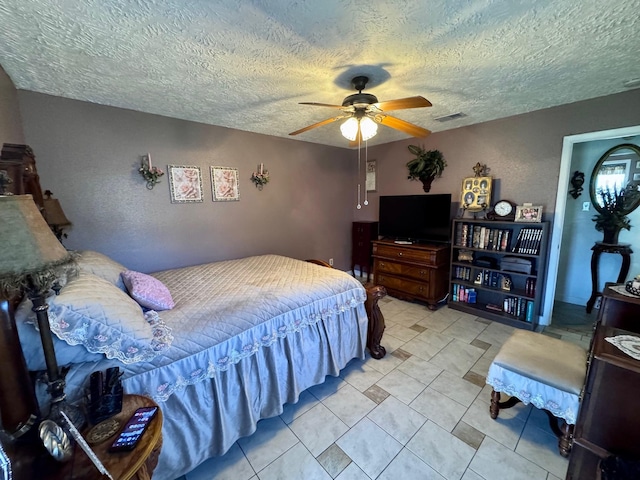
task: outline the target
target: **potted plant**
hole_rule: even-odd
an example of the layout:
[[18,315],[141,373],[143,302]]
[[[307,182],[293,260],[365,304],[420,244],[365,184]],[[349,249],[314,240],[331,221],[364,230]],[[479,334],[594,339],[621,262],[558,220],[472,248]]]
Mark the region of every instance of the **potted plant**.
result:
[[408,179],[413,180],[422,180],[424,192],[429,192],[433,179],[441,176],[443,171],[447,164],[442,153],[437,150],[427,150],[423,147],[413,145],[409,145],[408,150],[416,156],[406,164],[409,171]]
[[615,187],[612,192],[608,187],[607,189],[598,190],[597,194],[600,199],[602,204],[598,210],[599,213],[595,215],[592,219],[595,223],[596,230],[604,233],[603,243],[610,244],[618,244],[618,236],[621,229],[630,230],[631,224],[627,216],[628,211],[625,202],[625,190],[618,191]]

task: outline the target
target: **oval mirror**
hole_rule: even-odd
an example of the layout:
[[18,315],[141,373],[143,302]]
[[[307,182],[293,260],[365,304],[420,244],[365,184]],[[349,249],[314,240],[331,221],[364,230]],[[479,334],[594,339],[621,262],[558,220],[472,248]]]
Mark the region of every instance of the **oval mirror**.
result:
[[640,147],[633,144],[622,144],[613,147],[603,154],[594,167],[590,181],[590,195],[592,204],[599,213],[603,213],[604,207],[603,193],[611,198],[615,197],[622,198],[624,203],[624,208],[619,211],[624,215],[628,215],[640,205]]

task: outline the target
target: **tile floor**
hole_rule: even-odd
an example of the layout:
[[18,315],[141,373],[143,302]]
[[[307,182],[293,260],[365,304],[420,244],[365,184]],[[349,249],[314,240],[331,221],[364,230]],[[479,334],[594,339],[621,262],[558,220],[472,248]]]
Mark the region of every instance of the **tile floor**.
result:
[[[188,480],[318,480],[421,479],[474,480],[502,478],[512,480],[552,480],[565,478],[568,461],[557,453],[557,441],[550,430],[546,414],[530,406],[520,405],[500,412],[498,420],[491,420],[488,410],[491,389],[485,385],[485,377],[492,359],[514,328],[443,307],[433,312],[420,305],[385,297],[380,304],[387,326],[382,342],[388,354],[383,360],[354,360],[336,377],[327,377],[325,382],[304,392],[296,404],[285,405],[283,415],[260,421],[256,433],[240,440],[224,456],[208,460],[184,477]],[[565,325],[555,322],[542,333],[578,343],[588,348],[591,328],[575,322]]]

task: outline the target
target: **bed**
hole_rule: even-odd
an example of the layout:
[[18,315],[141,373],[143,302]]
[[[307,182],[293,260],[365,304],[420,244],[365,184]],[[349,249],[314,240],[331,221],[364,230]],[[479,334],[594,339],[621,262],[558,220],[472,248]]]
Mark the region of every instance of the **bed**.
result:
[[[380,344],[384,323],[376,303],[384,294],[384,289],[370,285],[365,287],[346,273],[311,262],[275,255],[265,255],[157,272],[149,275],[128,271],[126,267],[97,252],[85,251],[78,254],[79,275],[48,301],[50,320],[58,364],[70,366],[66,391],[71,401],[80,401],[85,393],[89,374],[113,366],[121,367],[125,392],[142,394],[153,398],[164,410],[163,445],[153,479],[174,480],[210,457],[224,454],[238,438],[252,434],[259,420],[281,414],[285,403],[295,403],[303,390],[323,382],[327,375],[337,376],[350,360],[364,357],[367,346],[372,357],[379,358],[386,354]],[[16,322],[28,370],[43,370],[45,365],[38,333],[34,327],[29,301],[25,300],[16,311]]]

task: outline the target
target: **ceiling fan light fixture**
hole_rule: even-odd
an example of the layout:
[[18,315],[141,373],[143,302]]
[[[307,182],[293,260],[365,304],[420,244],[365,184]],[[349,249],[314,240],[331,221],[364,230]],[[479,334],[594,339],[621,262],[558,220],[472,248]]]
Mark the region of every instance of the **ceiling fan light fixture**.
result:
[[351,117],[339,126],[343,136],[350,141],[355,141],[358,133],[358,122],[363,142],[366,141],[374,137],[377,133],[378,125],[373,120],[368,117],[364,117],[358,120],[356,117]]
[[358,121],[355,117],[351,117],[343,123],[341,124],[340,129],[344,137],[352,142],[356,139],[358,130]]
[[367,117],[363,117],[360,121],[360,128],[363,141],[366,141],[374,137],[377,133],[378,126],[371,118]]

